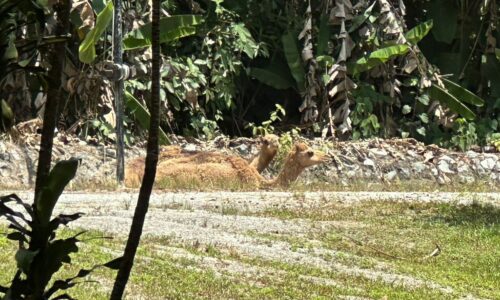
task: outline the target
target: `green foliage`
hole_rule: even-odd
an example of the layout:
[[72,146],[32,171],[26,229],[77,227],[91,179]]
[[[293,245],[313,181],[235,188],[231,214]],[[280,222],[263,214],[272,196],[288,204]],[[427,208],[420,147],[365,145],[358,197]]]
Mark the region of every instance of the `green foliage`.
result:
[[460,114],[467,119],[471,120],[476,117],[475,113],[472,111],[453,95],[446,90],[435,84],[433,84],[429,89],[429,93],[430,97],[439,101],[444,104],[448,107],[453,111]]
[[79,51],[79,59],[84,63],[89,64],[95,60],[96,56],[96,52],[95,45],[100,39],[105,30],[108,26],[113,18],[113,13],[114,7],[112,1],[109,1],[105,8],[98,14],[96,22],[95,27],[90,30],[86,35],[84,41],[80,44]]
[[477,144],[478,140],[476,129],[476,125],[472,122],[468,122],[466,119],[460,118],[455,121],[455,133],[451,140],[451,145],[458,147],[462,151],[468,150],[471,146]]
[[373,113],[374,109],[374,104],[370,98],[365,97],[361,97],[356,99],[356,104],[353,112],[352,113],[352,122],[355,127],[353,134],[353,139],[368,138],[376,136],[379,134],[381,127],[379,123],[378,117]]
[[355,75],[369,70],[388,61],[389,59],[406,54],[409,50],[409,45],[394,45],[374,51],[365,57],[361,58],[355,62],[352,72]]
[[429,20],[420,24],[419,24],[407,32],[405,33],[405,37],[409,43],[414,44],[416,44],[420,41],[429,33],[433,26],[433,20]]
[[261,135],[262,136],[266,135],[275,131],[273,124],[274,123],[278,121],[282,121],[282,116],[283,118],[286,114],[285,109],[280,105],[279,104],[275,104],[276,110],[272,111],[268,120],[262,122],[260,126],[258,126],[253,123],[249,123],[246,127],[250,129],[251,129],[252,134],[255,136]]
[[283,48],[284,52],[290,71],[292,75],[295,80],[297,89],[299,92],[303,92],[305,89],[305,73],[303,64],[301,59],[299,50],[297,44],[296,35],[291,32],[289,32],[282,36]]
[[287,78],[288,73],[283,74],[282,70],[279,66],[271,65],[265,68],[259,68],[255,67],[253,68],[249,68],[249,76],[254,78],[261,82],[274,88],[280,90],[291,88],[297,86],[293,78]]
[[[78,252],[79,233],[69,238],[56,239],[57,229],[61,226],[80,218],[83,214],[77,213],[70,215],[61,214],[51,219],[53,210],[64,188],[74,176],[80,162],[77,158],[58,162],[50,173],[43,186],[39,197],[35,200],[35,204],[31,206],[23,201],[15,194],[0,197],[0,217],[4,217],[8,220],[11,232],[7,234],[7,238],[18,243],[19,247],[14,257],[17,269],[9,287],[0,286],[0,294],[4,295],[3,299],[72,299],[68,294],[61,295],[60,292],[68,289],[77,284],[76,280],[87,276],[97,267],[103,266],[116,269],[120,260],[113,260],[103,265],[96,266],[90,269],[81,269],[76,276],[65,279],[53,280],[53,276],[60,270],[63,265],[71,263],[71,254]],[[14,203],[25,212],[17,211],[6,204]]]
[[[141,127],[146,130],[149,128],[150,118],[150,114],[144,106],[129,92],[125,91],[124,96],[125,94],[125,103],[126,107],[130,110],[132,114],[138,122]],[[164,145],[170,143],[168,138],[164,131],[160,127],[159,132],[159,142]]]
[[[175,16],[163,17],[160,21],[160,42],[165,43],[172,42],[181,38],[192,35],[196,33],[196,25],[200,24],[203,20],[202,16],[188,15],[173,15]],[[150,22],[128,33],[124,38],[124,50],[129,50],[142,48],[151,46],[151,22]]]

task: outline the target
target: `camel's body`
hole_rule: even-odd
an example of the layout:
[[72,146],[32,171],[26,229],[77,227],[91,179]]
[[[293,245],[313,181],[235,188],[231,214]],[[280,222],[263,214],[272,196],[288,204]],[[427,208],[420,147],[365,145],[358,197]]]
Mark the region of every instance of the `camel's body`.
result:
[[262,145],[258,155],[250,162],[250,166],[254,167],[261,174],[263,170],[267,168],[278,152],[279,148],[279,137],[273,134],[269,134],[263,137],[262,137],[261,141]]
[[[277,153],[279,146],[279,138],[275,135],[270,134],[262,137],[261,141],[262,145],[258,155],[250,162],[250,166],[255,170],[244,170],[238,166],[249,165],[244,159],[215,152],[200,152],[202,151],[188,152],[184,151],[181,147],[175,145],[163,147],[159,153],[157,178],[162,178],[162,174],[166,172],[172,172],[166,170],[177,170],[180,172],[174,178],[184,181],[193,181],[197,177],[192,175],[192,171],[196,173],[201,181],[214,182],[222,178],[231,178],[233,182],[238,181],[243,184],[247,184],[246,176],[241,173],[260,173],[268,166]],[[133,160],[128,163],[125,171],[125,185],[128,187],[136,187],[140,185],[143,175],[145,158],[141,157]],[[178,170],[180,166],[184,170]],[[237,169],[241,170],[237,172],[233,171]],[[156,180],[161,181],[162,179]]]
[[[236,183],[246,187],[258,188],[272,186],[287,186],[297,178],[304,169],[310,166],[321,163],[324,159],[324,155],[314,151],[304,144],[298,143],[294,147],[285,162],[282,172],[274,180],[268,180],[261,176],[258,171],[242,158],[218,153],[202,152],[197,153],[187,156],[175,156],[175,149],[165,153],[157,168],[156,182],[161,183],[166,181],[188,183],[190,182],[211,187],[214,184],[223,188],[230,188],[232,184]],[[135,162],[131,162],[127,167],[125,180],[126,186],[139,186],[142,173],[139,177],[139,167]],[[143,165],[143,162],[138,164]]]

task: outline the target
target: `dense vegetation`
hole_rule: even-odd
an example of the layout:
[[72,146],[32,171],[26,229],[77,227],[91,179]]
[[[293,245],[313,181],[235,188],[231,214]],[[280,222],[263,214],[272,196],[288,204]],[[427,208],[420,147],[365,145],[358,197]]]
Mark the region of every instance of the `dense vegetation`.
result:
[[[465,149],[473,145],[493,144],[500,139],[500,58],[499,6],[495,1],[462,1],[316,0],[310,1],[258,0],[169,0],[162,3],[161,35],[163,60],[161,92],[161,124],[163,131],[209,138],[220,132],[232,135],[248,135],[271,131],[300,130],[304,133],[348,139],[378,137],[413,137],[426,142]],[[65,103],[61,104],[62,116],[58,123],[60,128],[84,136],[96,134],[101,138],[113,140],[114,116],[112,88],[109,79],[104,76],[103,66],[111,59],[111,18],[113,6],[103,0],[80,0],[73,3],[68,51],[65,60]],[[51,19],[45,17],[50,9],[35,1],[23,0],[17,8],[11,8],[9,0],[3,0],[0,4],[2,42],[0,52],[2,68],[9,71],[1,73],[2,127],[33,118],[43,107],[47,65],[43,53],[45,45],[58,37],[51,32]],[[124,1],[124,60],[132,69],[125,83],[127,104],[126,139],[128,143],[149,124],[143,107],[149,99],[151,56],[149,48],[151,37],[150,8],[147,1]]]

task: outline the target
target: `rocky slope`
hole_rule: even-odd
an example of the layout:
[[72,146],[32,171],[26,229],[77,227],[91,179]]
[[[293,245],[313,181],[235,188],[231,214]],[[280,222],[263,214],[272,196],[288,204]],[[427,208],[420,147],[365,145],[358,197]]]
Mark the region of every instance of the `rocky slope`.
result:
[[[412,139],[373,140],[352,142],[327,142],[317,139],[308,141],[313,147],[327,151],[331,159],[328,163],[306,171],[298,180],[304,183],[317,182],[347,185],[355,181],[389,183],[393,181],[422,180],[444,184],[452,182],[473,183],[478,180],[487,181],[494,185],[500,182],[500,153],[458,152],[442,149],[434,145],[425,145]],[[91,188],[112,186],[114,181],[116,152],[112,145],[97,145],[63,134],[58,134],[54,143],[54,162],[74,156],[82,158],[82,164],[73,185],[83,188]],[[5,137],[0,139],[0,175],[2,187],[16,187],[20,188],[33,187],[39,147],[39,134],[27,134],[15,142]],[[258,152],[258,144],[255,140],[246,138],[231,139],[221,136],[210,142],[204,142],[193,139],[175,138],[175,142],[188,151],[200,150],[219,151],[236,154],[249,159]],[[145,154],[143,148],[133,147],[126,150],[127,158]],[[278,171],[276,163],[264,174],[269,177]]]

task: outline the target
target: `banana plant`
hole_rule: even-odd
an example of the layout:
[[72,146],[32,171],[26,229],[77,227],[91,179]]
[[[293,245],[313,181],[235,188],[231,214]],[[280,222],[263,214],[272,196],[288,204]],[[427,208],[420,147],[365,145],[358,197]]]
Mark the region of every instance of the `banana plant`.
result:
[[[166,43],[174,41],[184,37],[192,35],[196,33],[196,26],[203,22],[203,18],[201,16],[193,15],[173,15],[175,16],[163,17],[160,21],[160,43]],[[151,21],[138,28],[128,33],[124,38],[124,50],[130,50],[143,48],[151,46],[151,41],[152,37],[151,32]]]
[[87,33],[83,41],[79,47],[79,57],[80,61],[88,64],[93,62],[96,57],[96,53],[95,46],[110,23],[112,19],[113,15],[114,6],[112,1],[109,1],[105,7],[97,16],[96,22],[94,27]]

